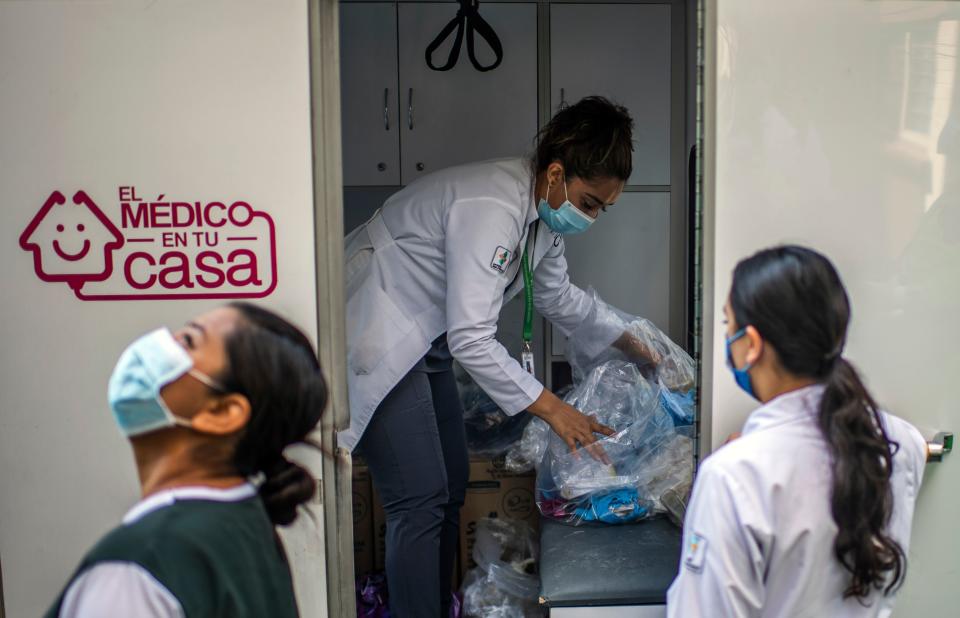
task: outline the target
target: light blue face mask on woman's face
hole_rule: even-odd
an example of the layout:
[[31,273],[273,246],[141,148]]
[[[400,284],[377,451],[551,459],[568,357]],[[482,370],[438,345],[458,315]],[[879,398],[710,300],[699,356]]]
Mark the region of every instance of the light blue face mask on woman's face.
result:
[[193,377],[218,392],[226,392],[222,386],[205,374],[193,369],[193,360],[168,329],[162,328],[138,338],[121,354],[108,384],[108,398],[116,423],[128,438],[177,425],[191,427],[190,421],[176,416],[170,411],[160,395],[160,390],[166,385],[189,373]]
[[584,213],[573,205],[568,199],[566,185],[564,181],[565,200],[558,209],[552,209],[548,202],[549,188],[545,198],[540,199],[538,206],[538,215],[552,231],[562,234],[575,234],[583,232],[588,229],[595,219]]

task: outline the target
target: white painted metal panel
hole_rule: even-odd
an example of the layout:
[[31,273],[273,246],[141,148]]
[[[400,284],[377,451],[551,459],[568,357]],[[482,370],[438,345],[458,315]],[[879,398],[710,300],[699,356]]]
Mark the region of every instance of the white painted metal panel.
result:
[[[211,0],[201,3],[166,0],[157,2],[0,2],[0,161],[0,256],[3,262],[0,336],[4,343],[0,412],[0,532],[5,608],[8,616],[37,616],[49,607],[84,553],[139,497],[131,450],[115,426],[106,403],[106,382],[119,353],[133,337],[159,325],[176,326],[223,300],[81,301],[66,284],[40,281],[30,253],[20,247],[17,239],[54,189],[71,197],[82,188],[110,220],[120,220],[118,187],[135,185],[139,196],[150,201],[204,201],[243,200],[272,217],[276,236],[276,287],[261,302],[284,313],[316,339],[316,312],[307,3],[300,1]],[[284,534],[294,570],[302,615],[317,616],[326,614],[322,510],[315,508]],[[272,260],[257,249],[262,264]]]
[[[847,355],[862,371],[881,404],[925,430],[960,428],[955,382],[960,372],[960,133],[957,50],[960,39],[960,3],[932,1],[800,0],[777,2],[715,0],[706,4],[712,17],[706,53],[711,78],[708,83],[707,276],[712,279],[706,342],[712,343],[712,387],[705,392],[713,418],[712,444],[739,427],[754,405],[736,386],[724,367],[721,315],[735,261],[762,247],[787,241],[812,245],[835,260],[851,296],[853,316]],[[960,473],[960,457],[948,457],[943,464],[929,465],[914,524],[907,582],[897,606],[897,616],[934,616],[956,607],[956,586],[960,578],[960,538],[954,529],[960,499],[955,489]]]

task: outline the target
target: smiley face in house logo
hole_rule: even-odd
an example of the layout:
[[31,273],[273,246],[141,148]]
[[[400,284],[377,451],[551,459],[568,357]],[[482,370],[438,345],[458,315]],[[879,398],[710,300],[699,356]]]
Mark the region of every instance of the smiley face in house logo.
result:
[[54,190],[20,237],[20,247],[33,253],[35,272],[40,279],[47,282],[65,282],[75,290],[79,289],[87,282],[105,280],[113,273],[113,252],[123,246],[124,239],[122,234],[83,190],[76,192],[69,202],[63,193]]
[[151,200],[140,199],[134,186],[120,186],[115,209],[101,208],[85,190],[76,191],[70,200],[59,189],[52,192],[20,236],[20,247],[32,254],[34,270],[40,280],[53,283],[66,283],[80,300],[136,300],[262,298],[272,293],[277,283],[277,269],[275,227],[272,217],[243,200],[221,201],[178,201],[166,199],[164,193]]

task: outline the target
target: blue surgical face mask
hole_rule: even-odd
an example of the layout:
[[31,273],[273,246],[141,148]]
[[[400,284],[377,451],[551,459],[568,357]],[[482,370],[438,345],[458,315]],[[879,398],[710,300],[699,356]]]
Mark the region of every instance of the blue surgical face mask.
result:
[[726,339],[726,359],[727,365],[733,374],[737,385],[753,398],[758,399],[753,388],[749,372],[753,365],[752,363],[747,363],[744,367],[737,369],[734,365],[731,349],[731,344],[746,335],[746,328],[742,328],[733,335]]
[[122,353],[110,378],[108,388],[108,398],[116,423],[127,438],[178,425],[190,427],[191,421],[176,416],[170,411],[160,395],[161,388],[188,373],[193,377],[215,390],[225,392],[224,388],[208,376],[194,369],[193,360],[168,329],[162,328],[138,338]]
[[568,200],[566,185],[564,182],[565,200],[558,209],[552,209],[548,202],[549,190],[546,198],[540,199],[538,206],[538,215],[551,230],[557,233],[570,235],[585,232],[595,220],[577,208]]

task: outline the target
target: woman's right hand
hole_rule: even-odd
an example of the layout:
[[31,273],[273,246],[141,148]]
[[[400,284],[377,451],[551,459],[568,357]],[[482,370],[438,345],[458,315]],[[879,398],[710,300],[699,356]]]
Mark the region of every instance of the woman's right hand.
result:
[[547,422],[570,449],[572,453],[576,453],[579,444],[596,460],[608,465],[612,462],[597,441],[596,433],[606,436],[614,435],[615,431],[599,423],[594,419],[582,413],[562,400],[545,388],[543,392],[538,398],[528,409],[531,413]]

